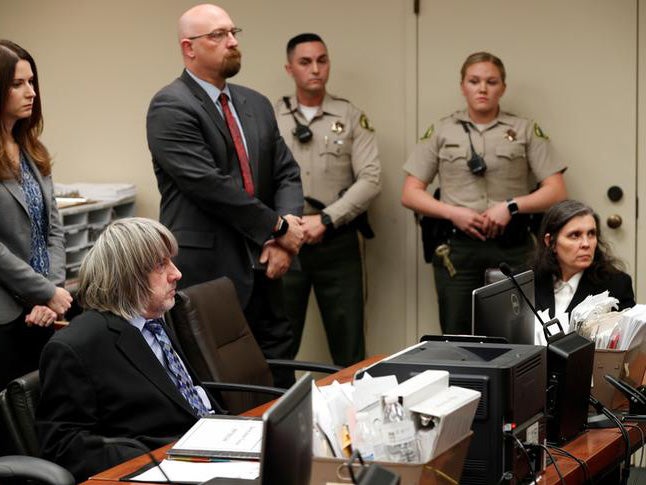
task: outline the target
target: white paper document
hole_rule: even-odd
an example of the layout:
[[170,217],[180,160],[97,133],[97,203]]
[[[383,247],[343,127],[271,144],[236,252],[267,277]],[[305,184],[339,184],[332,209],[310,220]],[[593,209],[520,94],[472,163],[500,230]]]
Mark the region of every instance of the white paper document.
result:
[[[255,479],[259,477],[260,463],[257,461],[241,461],[237,460],[221,462],[216,462],[198,463],[185,461],[171,460],[163,460],[160,465],[172,483],[200,483],[216,477],[227,478],[232,478]],[[128,478],[128,481],[168,483],[166,479],[161,472],[156,466],[136,475]]]
[[168,454],[172,456],[188,456],[259,459],[261,450],[263,430],[263,422],[258,419],[248,419],[236,417],[219,416],[202,418],[169,450]]

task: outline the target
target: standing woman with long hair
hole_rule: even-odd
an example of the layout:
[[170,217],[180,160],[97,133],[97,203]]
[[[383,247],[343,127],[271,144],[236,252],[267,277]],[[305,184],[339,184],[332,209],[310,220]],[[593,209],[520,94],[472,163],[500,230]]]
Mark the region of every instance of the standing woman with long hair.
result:
[[65,261],[64,238],[53,191],[50,155],[38,138],[43,126],[36,65],[29,53],[11,41],[0,39],[0,360],[0,389],[4,389],[10,380],[38,368],[40,352],[53,331],[52,323],[71,306],[72,297],[63,287],[65,275]]
[[[457,334],[471,333],[471,295],[474,288],[484,285],[484,271],[504,261],[513,266],[525,263],[533,248],[529,230],[529,214],[544,211],[567,196],[562,174],[566,167],[553,155],[548,138],[536,123],[502,111],[499,102],[506,89],[506,71],[501,59],[487,52],[478,52],[468,56],[461,69],[461,89],[466,101],[466,109],[453,113],[428,130],[423,141],[416,146],[404,167],[406,174],[402,196],[403,205],[421,214],[447,222],[450,228],[447,241],[432,259],[440,313],[440,322],[444,333]],[[439,179],[440,199],[436,200],[425,190],[437,175]],[[537,180],[540,188],[530,192]]]

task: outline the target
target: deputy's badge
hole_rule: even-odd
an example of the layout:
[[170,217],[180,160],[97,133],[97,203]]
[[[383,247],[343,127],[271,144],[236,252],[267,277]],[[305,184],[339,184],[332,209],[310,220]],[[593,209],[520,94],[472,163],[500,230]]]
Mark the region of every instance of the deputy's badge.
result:
[[512,142],[516,141],[516,132],[512,129],[511,128],[506,131],[505,137],[508,141]]
[[361,127],[369,131],[373,132],[375,131],[373,127],[371,126],[370,122],[365,114],[361,114],[359,122]]
[[434,131],[434,125],[430,125],[424,133],[420,139],[420,141],[425,140],[431,137]]
[[549,140],[549,136],[548,136],[545,134],[537,123],[534,123],[533,127],[535,136],[541,138],[546,139],[544,140]]
[[340,134],[343,133],[345,127],[343,123],[339,121],[335,121],[331,126],[331,131],[336,134]]

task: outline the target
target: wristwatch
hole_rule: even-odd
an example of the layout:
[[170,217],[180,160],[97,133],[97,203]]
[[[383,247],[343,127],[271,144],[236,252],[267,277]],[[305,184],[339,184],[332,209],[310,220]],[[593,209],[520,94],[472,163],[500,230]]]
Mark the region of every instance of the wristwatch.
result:
[[275,239],[279,238],[286,234],[287,233],[289,228],[289,224],[288,222],[284,217],[280,216],[277,228],[271,233],[271,237]]
[[511,198],[506,200],[508,210],[510,214],[512,217],[518,214],[519,210],[518,206],[516,202],[513,198]]
[[326,230],[329,230],[334,228],[334,226],[330,216],[326,213],[325,212],[321,212],[320,214],[321,218],[321,223],[325,226]]

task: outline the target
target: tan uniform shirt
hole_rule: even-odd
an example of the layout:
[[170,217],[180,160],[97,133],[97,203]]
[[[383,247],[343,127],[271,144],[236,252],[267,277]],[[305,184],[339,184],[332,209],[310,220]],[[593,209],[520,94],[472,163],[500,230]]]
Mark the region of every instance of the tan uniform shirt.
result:
[[[380,165],[375,134],[364,114],[348,101],[326,94],[322,104],[312,121],[308,123],[299,110],[295,95],[290,98],[291,107],[296,110],[295,115],[302,124],[308,125],[314,136],[308,143],[300,143],[292,133],[295,126],[294,120],[282,98],[274,105],[280,131],[300,167],[304,195],[318,200],[327,206],[325,211],[330,217],[335,227],[346,224],[367,209],[372,199],[376,197],[381,190]],[[303,214],[314,214],[320,212],[306,203]],[[340,192],[347,189],[343,196],[339,197]]]
[[[518,196],[528,194],[533,188],[533,183],[542,181],[553,174],[564,171],[566,166],[556,160],[550,143],[537,124],[504,112],[480,131],[470,120],[467,111],[463,109],[441,120],[429,138],[418,143],[404,166],[405,172],[429,184],[439,175],[442,202],[457,206],[471,208],[480,213],[496,203]],[[484,176],[472,174],[467,164],[472,155],[468,136],[459,120],[468,121],[474,150],[483,157],[487,166]]]

